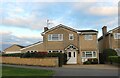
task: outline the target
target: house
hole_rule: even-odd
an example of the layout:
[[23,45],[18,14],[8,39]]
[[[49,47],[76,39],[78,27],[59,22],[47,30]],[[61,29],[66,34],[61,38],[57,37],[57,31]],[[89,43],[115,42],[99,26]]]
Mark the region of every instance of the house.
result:
[[105,49],[111,48],[112,49],[117,50],[115,51],[119,54],[117,55],[120,55],[120,26],[117,27],[107,32],[107,26],[104,26],[102,29],[102,31],[103,35],[98,39],[99,49],[100,53]]
[[44,52],[53,53],[57,53],[61,52],[62,53],[66,53],[67,55],[67,64],[82,64],[83,62],[89,60],[87,59],[98,58],[96,59],[100,58],[98,57],[99,55],[98,50],[97,37],[98,31],[94,30],[76,30],[67,26],[60,24],[59,25],[49,29],[48,27],[44,27],[44,32],[41,33],[42,37],[43,35],[43,40],[42,42],[38,42],[34,44],[28,46],[21,49],[20,48],[21,52]]
[[6,54],[19,53],[21,53],[21,50],[19,50],[25,47],[20,45],[15,44],[5,49],[3,52]]

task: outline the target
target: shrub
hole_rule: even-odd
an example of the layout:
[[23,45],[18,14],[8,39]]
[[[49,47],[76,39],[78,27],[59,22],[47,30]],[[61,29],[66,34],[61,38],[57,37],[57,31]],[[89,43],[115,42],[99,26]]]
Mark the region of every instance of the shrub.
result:
[[98,64],[98,59],[96,58],[94,58],[92,62],[92,64]]
[[104,62],[108,62],[108,57],[111,56],[117,56],[117,52],[113,49],[104,49],[103,52],[103,58]]
[[12,54],[2,54],[2,56],[11,57],[19,57],[23,55],[23,53],[14,53]]
[[90,61],[86,61],[82,64],[91,64],[91,62]]
[[23,54],[22,57],[23,58],[27,58],[31,57],[31,53],[29,52],[27,52]]
[[120,64],[120,56],[109,56],[108,59],[108,63],[109,61],[112,65],[112,63],[116,63]]

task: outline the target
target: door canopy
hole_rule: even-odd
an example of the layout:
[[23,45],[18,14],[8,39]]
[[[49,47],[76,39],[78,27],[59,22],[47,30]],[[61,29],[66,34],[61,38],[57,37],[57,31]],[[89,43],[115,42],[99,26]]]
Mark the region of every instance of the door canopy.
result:
[[68,50],[78,50],[78,48],[71,44],[72,45],[69,45],[66,49],[65,47],[66,52]]

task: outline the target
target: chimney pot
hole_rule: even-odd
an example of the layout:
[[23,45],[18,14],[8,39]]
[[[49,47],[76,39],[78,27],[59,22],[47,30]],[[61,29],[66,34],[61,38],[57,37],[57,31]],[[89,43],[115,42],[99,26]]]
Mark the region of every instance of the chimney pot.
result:
[[44,31],[45,33],[48,29],[49,31],[48,27],[44,27]]

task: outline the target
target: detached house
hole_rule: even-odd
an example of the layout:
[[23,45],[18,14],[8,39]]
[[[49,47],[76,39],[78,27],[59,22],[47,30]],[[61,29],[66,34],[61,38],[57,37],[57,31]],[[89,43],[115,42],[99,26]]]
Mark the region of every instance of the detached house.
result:
[[99,57],[98,53],[99,55],[98,51],[97,38],[98,31],[94,30],[76,30],[72,28],[65,26],[61,24],[57,26],[49,29],[46,27],[44,27],[44,31],[41,35],[43,36],[43,42],[38,42],[34,44],[28,46],[21,49],[20,48],[21,52],[41,52],[56,53],[60,52],[62,53],[66,53],[67,55],[67,64],[82,64],[83,62],[89,60],[87,59],[95,58],[99,58],[98,55]]
[[45,52],[52,53],[52,52],[56,53],[60,52],[68,54],[67,55],[67,60],[68,58],[67,64],[80,64],[85,61],[87,61],[88,58],[98,58],[98,54],[97,37],[98,31],[92,30],[76,30],[72,28],[65,26],[61,24],[57,26],[50,29],[49,30],[46,26],[44,29],[44,32],[42,32],[43,40],[43,42],[39,42],[35,44],[31,45],[21,49],[21,52],[36,52],[34,51],[39,52]]
[[102,52],[102,50],[109,48],[116,50],[116,51],[120,57],[120,26],[113,29],[107,32],[107,26],[104,26],[102,29],[103,35],[104,36],[102,36],[98,39],[99,45],[99,51]]

